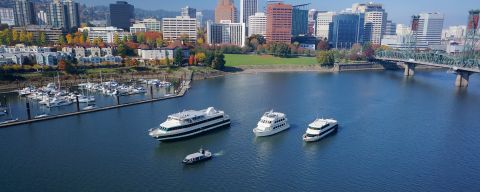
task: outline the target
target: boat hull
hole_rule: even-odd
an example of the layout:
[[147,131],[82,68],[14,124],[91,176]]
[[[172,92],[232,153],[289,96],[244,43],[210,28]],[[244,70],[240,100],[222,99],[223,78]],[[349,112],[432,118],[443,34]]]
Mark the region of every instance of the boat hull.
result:
[[189,131],[184,132],[169,136],[155,137],[154,138],[159,141],[172,141],[179,140],[195,136],[217,129],[229,127],[231,123],[229,119],[228,120],[221,122],[217,125],[212,126],[207,128],[200,128],[195,130]]
[[256,128],[253,129],[253,134],[254,132],[255,136],[260,137],[264,137],[271,136],[278,133],[288,129],[289,127],[290,129],[290,125],[288,123],[287,125],[281,128],[275,129],[274,130],[265,132],[266,131],[260,131]]
[[303,136],[303,140],[306,142],[314,142],[318,141],[327,136],[337,131],[338,127],[338,124],[334,126],[327,131],[322,133],[322,134],[319,135],[314,137],[307,137],[307,136],[305,133]]
[[212,156],[208,156],[206,157],[205,157],[199,160],[191,161],[183,160],[182,163],[186,165],[190,165],[198,163],[212,159]]

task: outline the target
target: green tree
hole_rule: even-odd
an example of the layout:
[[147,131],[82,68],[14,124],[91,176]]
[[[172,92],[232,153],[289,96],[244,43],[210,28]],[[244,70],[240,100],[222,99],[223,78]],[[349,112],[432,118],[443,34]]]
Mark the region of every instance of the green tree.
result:
[[45,32],[40,32],[38,42],[39,45],[46,45],[47,41]]
[[65,36],[63,35],[59,35],[59,37],[57,43],[61,45],[64,45],[66,42]]
[[211,67],[218,70],[222,70],[223,69],[225,65],[224,54],[222,52],[217,51],[214,55],[214,59],[212,63]]
[[113,42],[115,45],[119,45],[120,43],[120,39],[118,33],[115,33],[113,38]]
[[183,54],[183,50],[184,49],[178,48],[174,50],[174,61],[173,61],[175,65],[179,66],[183,64],[184,55]]
[[322,66],[332,66],[334,64],[335,60],[334,53],[331,51],[320,51],[318,52],[317,53],[317,62]]
[[211,66],[213,61],[215,58],[215,56],[213,52],[212,51],[208,51],[204,54],[206,55],[205,58],[205,65]]

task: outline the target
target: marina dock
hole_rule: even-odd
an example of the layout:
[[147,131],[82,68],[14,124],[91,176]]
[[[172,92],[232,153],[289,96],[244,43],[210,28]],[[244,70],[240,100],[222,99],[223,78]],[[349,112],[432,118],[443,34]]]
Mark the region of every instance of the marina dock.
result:
[[[79,115],[90,113],[93,113],[103,111],[120,108],[143,104],[148,103],[160,101],[182,97],[186,94],[187,91],[190,87],[191,80],[187,80],[182,82],[179,89],[175,95],[171,96],[166,96],[158,98],[155,98],[139,101],[127,103],[104,107],[94,109],[90,110],[85,110],[74,112],[67,113],[56,115],[48,116],[43,118],[39,118],[26,120],[21,120],[16,122],[0,124],[0,128],[12,127],[18,125],[29,124],[44,121]],[[192,76],[191,74],[190,77]]]

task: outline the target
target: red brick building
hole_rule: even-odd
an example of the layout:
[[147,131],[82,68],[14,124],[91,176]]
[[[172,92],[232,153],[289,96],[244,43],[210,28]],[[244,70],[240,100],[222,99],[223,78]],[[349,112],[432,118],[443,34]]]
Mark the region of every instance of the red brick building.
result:
[[267,15],[266,40],[268,42],[277,42],[290,43],[292,35],[292,12],[293,8],[292,5],[280,3],[272,3],[268,4],[266,13]]
[[216,23],[220,23],[221,20],[229,20],[233,23],[236,23],[237,21],[237,10],[235,6],[234,5],[233,0],[219,0],[217,6],[215,10],[215,21]]

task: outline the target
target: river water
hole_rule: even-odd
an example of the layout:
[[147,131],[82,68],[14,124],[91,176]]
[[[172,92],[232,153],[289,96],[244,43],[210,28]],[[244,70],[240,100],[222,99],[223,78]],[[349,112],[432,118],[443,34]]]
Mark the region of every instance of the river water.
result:
[[[472,75],[468,90],[457,89],[453,85],[455,76],[444,72],[417,72],[413,78],[405,78],[401,72],[383,71],[377,72],[307,73],[272,73],[242,74],[194,82],[185,97],[32,124],[0,129],[0,191],[480,191],[480,76]],[[188,109],[202,109],[210,106],[223,110],[233,119],[231,127],[181,141],[161,143],[149,137],[146,131],[165,120],[166,115]],[[252,131],[261,115],[271,109],[286,113],[291,125],[290,129],[271,137],[255,138]],[[338,132],[316,143],[304,143],[301,138],[307,125],[317,117],[332,117],[338,119],[340,126]],[[180,162],[186,155],[195,151],[202,146],[215,153],[213,160],[190,166],[184,166]]]

